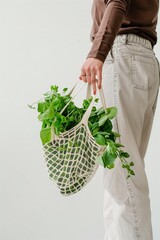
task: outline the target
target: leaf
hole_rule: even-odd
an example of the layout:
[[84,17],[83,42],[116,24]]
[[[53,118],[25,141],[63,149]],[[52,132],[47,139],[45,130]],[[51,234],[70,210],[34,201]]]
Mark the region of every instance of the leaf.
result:
[[126,152],[121,152],[120,155],[122,157],[129,158],[131,156]]
[[47,92],[42,95],[46,96],[49,96],[50,94],[50,92]]
[[53,108],[58,105],[60,104],[60,100],[59,97],[55,97],[52,102],[51,105],[52,109]]
[[134,171],[132,169],[130,172],[131,175],[135,175]]
[[130,162],[130,166],[134,166],[134,163],[132,162]]
[[99,125],[96,121],[93,125],[92,123],[92,131],[98,127]]
[[62,118],[60,114],[56,113],[54,116],[53,126],[57,128],[60,128],[62,122]]
[[39,112],[43,113],[45,110],[45,103],[43,102],[39,102],[38,105],[38,110],[37,108],[38,112]]
[[42,124],[42,128],[41,126],[42,129],[47,127],[47,125],[46,121],[43,121]]
[[89,120],[88,122],[88,126],[91,131],[92,125],[92,124]]
[[107,108],[108,114],[107,113],[108,119],[112,119],[117,115],[117,111],[118,111],[116,107],[110,107],[112,108]]
[[102,158],[104,165],[104,167],[108,167],[106,166],[109,165],[113,163],[117,157],[117,155],[115,154],[110,153],[109,151],[105,151],[103,154]]
[[101,145],[105,145],[105,137],[100,134],[98,134],[98,135],[94,137],[96,142]]
[[94,105],[92,108],[92,112],[95,112],[96,111],[96,107]]
[[36,107],[31,106],[33,105],[28,104],[28,107],[32,109],[36,109]]
[[111,164],[106,166],[106,167],[110,169],[114,168],[114,163]]
[[68,89],[69,88],[63,88],[63,92],[66,92]]
[[51,91],[56,92],[58,92],[58,86],[57,85],[53,85],[50,87]]
[[95,128],[92,133],[93,136],[97,135],[99,128]]
[[48,142],[51,141],[51,127],[49,128],[45,128],[40,131],[40,137],[43,145]]
[[102,135],[108,135],[108,132],[102,131],[104,132],[100,131],[98,133]]
[[108,117],[109,116],[105,115],[101,117],[98,122],[99,126],[100,126],[104,125],[106,121],[108,118]]
[[64,151],[68,149],[64,147],[62,147],[61,146],[57,148],[57,150],[62,151]]
[[93,100],[97,103],[99,100],[99,98],[95,98],[97,99]]
[[85,110],[88,108],[93,97],[90,97],[92,98],[84,99],[82,105]]
[[68,143],[71,148],[74,144],[70,139]]
[[112,123],[110,119],[107,119],[107,120],[103,126],[101,126],[101,131],[105,131],[109,133],[111,132],[113,127]]
[[111,141],[112,140],[107,140],[107,151],[111,153],[115,154],[117,149],[115,145],[115,142]]
[[97,157],[95,161],[104,167],[104,164],[102,159],[102,155],[101,155]]
[[50,108],[48,109],[43,113],[38,116],[38,118],[41,122],[42,121],[46,119],[52,119],[54,115],[54,111],[53,108]]
[[101,108],[100,108],[96,111],[97,115],[99,115],[105,112],[102,106]]
[[112,131],[112,132],[116,137],[120,137],[121,135],[119,133]]
[[45,97],[45,102],[50,104],[50,103],[52,99],[53,98],[49,95]]
[[117,148],[122,147],[123,147],[125,146],[119,143],[115,143],[115,145]]

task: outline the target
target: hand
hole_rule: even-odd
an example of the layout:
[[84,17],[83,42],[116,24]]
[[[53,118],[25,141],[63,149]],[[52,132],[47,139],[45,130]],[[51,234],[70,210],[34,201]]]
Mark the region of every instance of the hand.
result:
[[[88,84],[92,84],[93,92],[93,94],[96,94],[96,81],[98,85],[99,90],[101,88],[102,78],[102,72],[103,62],[98,59],[92,58],[87,58],[83,65],[82,64],[81,72],[81,76],[80,74],[79,79],[85,81],[83,82],[88,82]],[[96,78],[97,75],[97,80]],[[98,83],[97,81],[98,79]]]

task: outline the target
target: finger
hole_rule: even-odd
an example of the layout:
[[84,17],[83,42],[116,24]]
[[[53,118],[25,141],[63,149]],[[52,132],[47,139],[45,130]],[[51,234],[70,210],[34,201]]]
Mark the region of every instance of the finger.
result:
[[83,66],[81,69],[81,73],[80,78],[82,81],[87,82],[86,76],[86,72]]
[[92,71],[91,76],[91,81],[93,92],[93,94],[96,94],[96,82],[95,73],[96,72]]
[[102,70],[100,68],[97,72],[97,81],[98,79],[97,83],[99,90],[101,88],[102,80]]
[[87,82],[86,76],[82,76],[82,80],[85,82]]
[[83,73],[81,70],[81,74],[79,78],[81,78],[79,79],[85,82],[87,82],[86,76],[84,71]]
[[88,83],[91,84],[91,74],[87,74],[86,77]]
[[92,79],[94,79],[95,71],[93,68],[90,68],[90,73],[88,70],[87,73],[87,81],[90,85],[92,83]]
[[85,81],[86,82],[91,83],[91,75],[90,70],[91,69],[87,68],[82,69],[86,72],[82,74],[84,74],[86,75],[81,77],[84,77]]

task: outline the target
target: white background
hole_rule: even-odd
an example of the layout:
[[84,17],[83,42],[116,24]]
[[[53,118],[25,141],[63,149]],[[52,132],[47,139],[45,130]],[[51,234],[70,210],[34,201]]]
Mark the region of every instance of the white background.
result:
[[[71,0],[9,0],[0,0],[0,110],[0,155],[1,159],[0,166],[0,240],[64,240],[102,240],[104,236],[103,215],[102,209],[103,203],[102,166],[100,166],[93,180],[83,189],[75,195],[68,197],[61,196],[58,190],[49,179],[47,174],[47,170],[42,158],[42,152],[39,134],[41,125],[37,118],[37,112],[28,108],[27,105],[39,100],[44,92],[48,91],[51,85],[57,84],[60,88],[67,87],[71,88],[78,79],[80,73],[80,69],[91,47],[89,36],[92,22],[91,17],[91,8],[92,0],[83,0],[79,1]],[[152,219],[154,236],[154,240],[160,240],[160,220],[159,207],[160,201],[159,174],[160,164],[159,145],[160,127],[159,123],[160,119],[160,102],[158,97],[157,109],[149,144],[145,160],[146,164],[146,170],[149,182],[152,213]],[[85,90],[76,98],[79,104],[84,97]],[[157,43],[155,50],[156,54],[159,59],[158,53],[159,43]],[[160,38],[160,31],[158,35]]]

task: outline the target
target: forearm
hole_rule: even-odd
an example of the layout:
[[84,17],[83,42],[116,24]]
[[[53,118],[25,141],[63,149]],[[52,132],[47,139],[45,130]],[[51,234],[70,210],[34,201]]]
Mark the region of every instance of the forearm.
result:
[[119,29],[121,26],[125,15],[126,15],[129,4],[129,0],[109,0],[106,4],[106,8],[100,25],[97,33],[93,42],[91,49],[88,54],[86,59],[89,58],[95,58],[100,60],[104,62],[112,46]]

